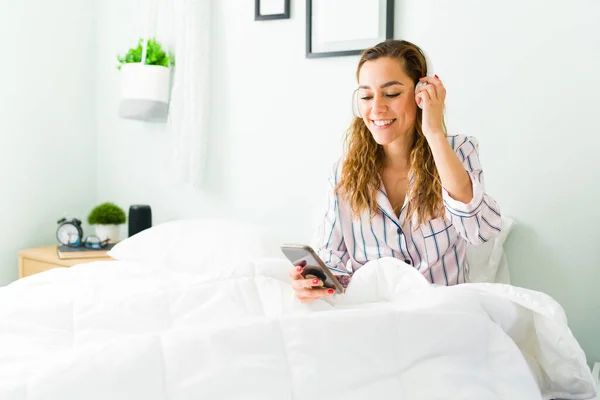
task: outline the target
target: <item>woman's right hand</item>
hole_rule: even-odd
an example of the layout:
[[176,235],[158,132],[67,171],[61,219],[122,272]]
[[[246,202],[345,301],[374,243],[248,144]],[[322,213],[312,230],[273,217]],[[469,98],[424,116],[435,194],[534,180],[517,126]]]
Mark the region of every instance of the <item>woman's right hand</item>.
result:
[[308,303],[317,300],[326,296],[330,296],[335,293],[334,289],[326,288],[312,288],[319,283],[318,279],[305,279],[302,275],[303,267],[306,266],[306,261],[303,260],[297,264],[293,268],[289,270],[289,274],[292,279],[292,287],[294,290],[296,296],[301,303]]

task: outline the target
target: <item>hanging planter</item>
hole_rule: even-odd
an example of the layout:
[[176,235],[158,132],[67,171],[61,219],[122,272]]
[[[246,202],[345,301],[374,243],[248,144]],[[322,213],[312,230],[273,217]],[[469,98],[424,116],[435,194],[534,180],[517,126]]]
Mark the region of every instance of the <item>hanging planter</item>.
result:
[[126,55],[117,57],[120,64],[118,68],[121,72],[121,100],[119,108],[119,116],[123,118],[146,121],[166,121],[169,107],[171,68],[174,64],[174,58],[172,54],[167,54],[157,40],[153,38],[146,41],[140,39],[137,47],[130,49]]

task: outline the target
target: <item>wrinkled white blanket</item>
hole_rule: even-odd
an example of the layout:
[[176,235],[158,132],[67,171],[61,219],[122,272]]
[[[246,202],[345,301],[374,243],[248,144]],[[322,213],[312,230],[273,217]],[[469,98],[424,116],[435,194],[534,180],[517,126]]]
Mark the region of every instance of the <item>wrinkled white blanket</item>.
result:
[[356,273],[346,293],[307,305],[296,302],[287,277],[288,261],[278,259],[265,259],[241,265],[208,265],[141,264],[118,261],[99,262],[43,272],[0,289],[0,400],[74,399],[311,399],[482,399],[524,400],[558,398],[587,399],[595,396],[595,387],[583,353],[571,333],[560,305],[544,294],[499,284],[467,284],[449,288],[430,286],[419,273],[397,260],[383,259],[369,263]]

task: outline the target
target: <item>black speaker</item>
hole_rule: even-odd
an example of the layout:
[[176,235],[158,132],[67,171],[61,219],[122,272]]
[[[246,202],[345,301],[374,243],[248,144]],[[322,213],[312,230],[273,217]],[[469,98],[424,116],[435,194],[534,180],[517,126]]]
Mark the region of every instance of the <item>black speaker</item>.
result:
[[129,209],[128,226],[128,232],[130,237],[152,226],[152,218],[151,209],[149,205],[131,205]]

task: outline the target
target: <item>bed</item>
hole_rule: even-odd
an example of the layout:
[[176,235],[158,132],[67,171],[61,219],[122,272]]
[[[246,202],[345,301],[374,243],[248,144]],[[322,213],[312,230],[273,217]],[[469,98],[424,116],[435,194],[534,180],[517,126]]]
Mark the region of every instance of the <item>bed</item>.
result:
[[279,253],[280,238],[265,229],[224,220],[185,220],[161,224],[123,241],[112,250],[113,261],[95,262],[39,273],[0,289],[0,400],[75,399],[345,399],[592,399],[597,391],[583,352],[570,331],[562,308],[550,296],[502,283],[477,282],[453,287],[430,286],[418,271],[391,257],[373,261],[356,272],[346,294],[306,305],[296,302],[286,273],[291,264]]

